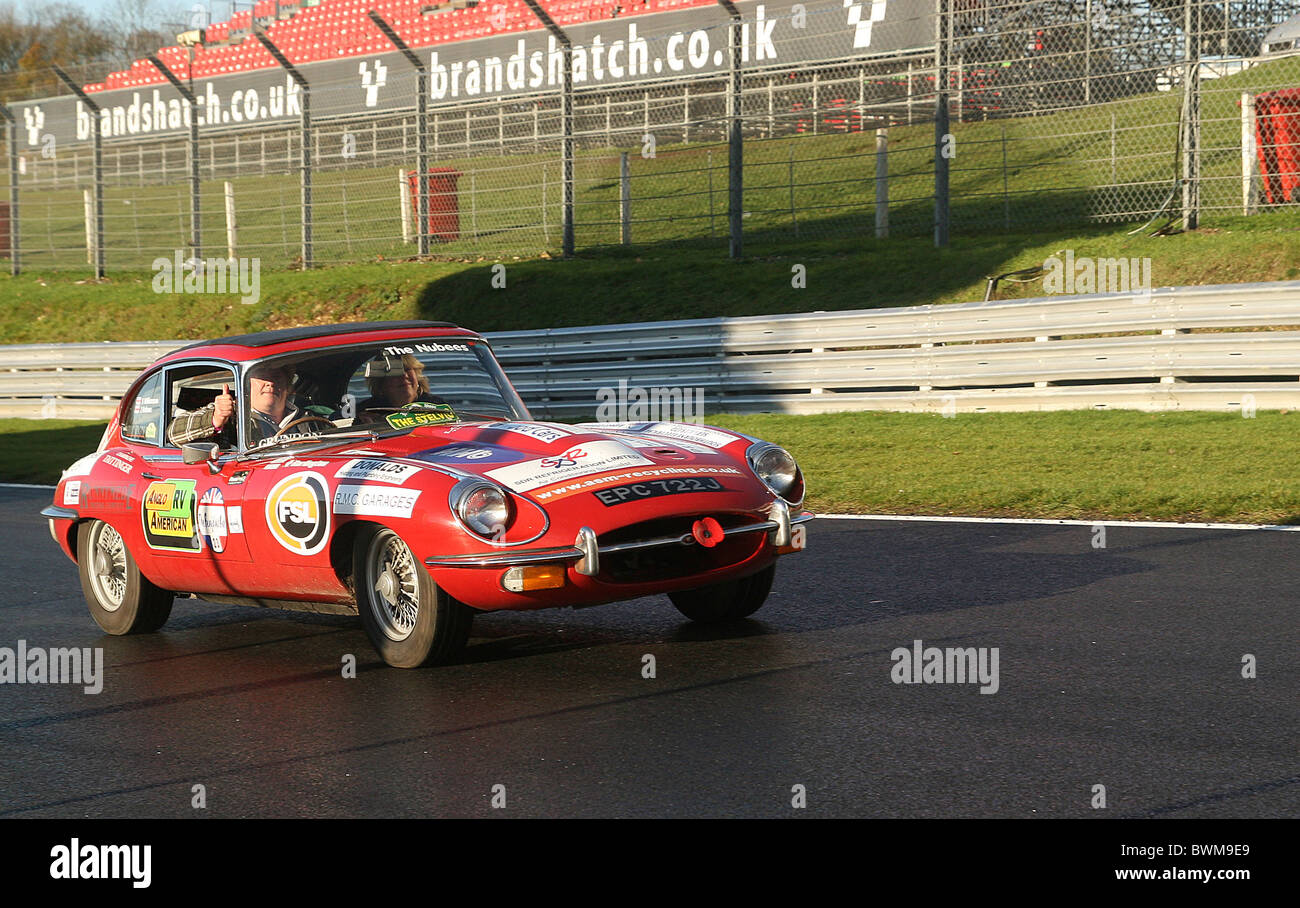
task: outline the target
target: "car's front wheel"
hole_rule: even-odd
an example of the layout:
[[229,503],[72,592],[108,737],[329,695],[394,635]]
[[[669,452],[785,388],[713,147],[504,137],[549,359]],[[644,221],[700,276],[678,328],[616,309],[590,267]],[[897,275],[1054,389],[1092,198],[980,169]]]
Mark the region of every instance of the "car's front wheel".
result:
[[737,580],[724,582],[696,589],[669,593],[670,598],[676,608],[690,620],[700,623],[718,623],[737,620],[751,615],[763,605],[770,591],[777,566],[773,564],[760,572]]
[[175,594],[155,585],[141,574],[121,535],[110,524],[92,519],[78,526],[78,564],[82,588],[92,617],[105,632],[114,635],[149,633],[158,630],[170,616]]
[[473,617],[473,611],[437,587],[422,564],[418,563],[407,544],[392,530],[380,528],[359,538],[355,547],[354,578],[358,609],[368,637],[384,661],[393,667],[410,668],[447,662],[459,655],[468,639]]

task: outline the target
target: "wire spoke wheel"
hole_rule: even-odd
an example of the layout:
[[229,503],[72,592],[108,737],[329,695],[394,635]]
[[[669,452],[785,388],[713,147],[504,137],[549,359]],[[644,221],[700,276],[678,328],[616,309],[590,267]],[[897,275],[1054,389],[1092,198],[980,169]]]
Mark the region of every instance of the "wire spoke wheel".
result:
[[474,612],[441,589],[404,540],[390,528],[374,527],[362,532],[353,550],[353,576],[358,610],[364,628],[373,646],[386,663],[394,667],[409,668],[449,662],[461,652],[467,641]]
[[123,537],[118,530],[104,521],[88,520],[80,523],[77,529],[76,552],[81,585],[92,617],[103,630],[114,635],[149,633],[158,630],[166,621],[170,614],[175,594],[157,586],[142,574]]
[[396,535],[377,535],[371,542],[368,560],[370,570],[366,585],[371,590],[375,615],[382,630],[390,639],[400,642],[408,638],[414,630],[418,619],[420,604],[419,580],[414,559],[407,545]]
[[119,533],[111,526],[105,523],[99,523],[92,534],[91,561],[91,579],[101,606],[105,611],[114,612],[121,608],[126,596],[127,578],[127,568],[126,547]]

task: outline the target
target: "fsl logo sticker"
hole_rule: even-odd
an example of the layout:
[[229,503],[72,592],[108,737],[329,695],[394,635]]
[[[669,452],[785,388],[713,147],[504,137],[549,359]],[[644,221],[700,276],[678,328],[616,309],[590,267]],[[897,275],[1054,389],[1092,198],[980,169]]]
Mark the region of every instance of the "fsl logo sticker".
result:
[[312,472],[303,472],[286,477],[278,482],[271,490],[266,499],[266,521],[272,535],[284,548],[298,555],[311,555],[323,550],[329,536],[330,514],[327,482],[322,475]]
[[142,517],[146,542],[151,548],[193,552],[201,551],[201,543],[195,527],[196,497],[195,480],[175,480],[167,482],[152,482],[144,492]]

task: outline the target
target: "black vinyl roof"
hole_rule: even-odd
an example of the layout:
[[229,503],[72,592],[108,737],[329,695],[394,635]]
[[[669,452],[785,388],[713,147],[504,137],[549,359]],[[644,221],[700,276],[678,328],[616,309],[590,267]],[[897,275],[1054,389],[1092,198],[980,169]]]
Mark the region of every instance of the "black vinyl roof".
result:
[[234,345],[250,347],[263,347],[291,341],[344,334],[396,329],[437,328],[459,328],[451,322],[419,320],[364,322],[299,327],[273,330],[201,341],[179,348],[174,353],[212,345]]

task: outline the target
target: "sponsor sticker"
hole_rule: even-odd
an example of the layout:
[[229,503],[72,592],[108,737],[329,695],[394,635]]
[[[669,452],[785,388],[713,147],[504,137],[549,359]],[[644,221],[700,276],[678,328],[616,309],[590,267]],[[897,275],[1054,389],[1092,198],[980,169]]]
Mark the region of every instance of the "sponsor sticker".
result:
[[552,500],[604,487],[652,479],[679,476],[742,476],[741,470],[733,467],[693,466],[665,466],[649,469],[628,470],[610,475],[587,479],[581,479],[530,492],[531,496],[538,501]]
[[291,458],[282,458],[284,459],[275,460],[264,465],[264,469],[271,470],[283,467],[312,469],[327,466],[330,461],[320,460],[302,460]]
[[133,462],[128,458],[124,458],[111,454],[107,454],[103,456],[102,462],[126,474],[130,474],[133,468]]
[[130,511],[130,497],[135,487],[134,483],[122,486],[88,486],[83,491],[83,500],[86,506],[101,511]]
[[674,494],[729,491],[718,479],[711,477],[682,477],[676,478],[654,479],[636,483],[596,490],[592,494],[607,507]]
[[80,479],[66,482],[64,487],[63,496],[63,504],[66,506],[74,506],[79,504],[80,497],[81,483]]
[[414,428],[419,426],[443,424],[456,421],[458,418],[450,405],[444,404],[425,404],[419,407],[414,406],[389,414],[385,418],[387,423],[392,427],[398,429]]
[[242,534],[244,530],[242,522],[242,506],[236,505],[232,505],[227,508],[227,520],[230,533],[235,534]]
[[282,547],[295,554],[312,555],[322,550],[328,541],[330,526],[330,502],[327,483],[324,477],[314,472],[302,472],[282,478],[269,492],[265,505],[265,518],[271,534]]
[[636,431],[672,439],[700,444],[715,449],[724,447],[737,440],[737,436],[706,427],[680,423],[660,423],[649,424],[645,429],[629,427],[626,431]]
[[574,434],[568,427],[542,423],[518,423],[506,422],[485,425],[477,428],[488,430],[510,432],[550,443],[561,440]]
[[411,455],[409,459],[431,463],[454,464],[497,463],[507,463],[519,460],[523,455],[512,449],[494,445],[478,445],[471,443],[458,443],[428,450]]
[[419,490],[388,488],[363,485],[340,485],[334,494],[333,507],[335,514],[398,517],[409,518],[421,493]]
[[196,480],[153,481],[147,488],[142,499],[142,514],[145,539],[150,548],[191,552],[200,551],[203,545],[196,531]]
[[679,439],[668,440],[618,433],[607,433],[615,436],[620,442],[632,447],[640,449],[650,449],[664,447],[672,447],[696,454],[713,454],[715,449]]
[[221,491],[217,488],[210,488],[204,492],[200,499],[197,512],[197,527],[200,534],[213,553],[220,553],[224,551],[225,539],[228,533],[226,509]]
[[397,356],[420,353],[459,352],[469,352],[469,346],[465,343],[447,343],[426,342],[403,346],[392,346],[384,348],[382,352],[386,356]]
[[558,454],[488,471],[486,475],[516,491],[527,491],[544,487],[569,479],[614,469],[652,465],[651,461],[615,441],[597,441],[573,446]]
[[336,473],[336,478],[340,480],[352,480],[366,482],[380,482],[399,485],[420,472],[420,468],[414,466],[378,459],[354,459],[343,464]]

